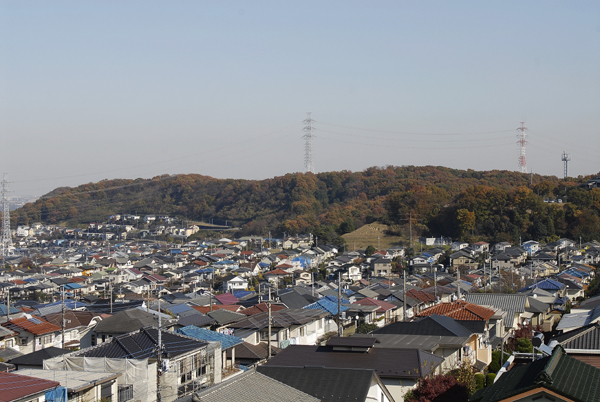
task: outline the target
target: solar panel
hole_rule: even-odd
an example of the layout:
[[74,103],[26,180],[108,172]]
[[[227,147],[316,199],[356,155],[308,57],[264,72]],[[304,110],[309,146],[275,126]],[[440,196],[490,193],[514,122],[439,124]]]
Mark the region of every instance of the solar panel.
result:
[[27,320],[35,324],[43,324],[41,323],[43,322],[38,319],[34,317],[32,317]]

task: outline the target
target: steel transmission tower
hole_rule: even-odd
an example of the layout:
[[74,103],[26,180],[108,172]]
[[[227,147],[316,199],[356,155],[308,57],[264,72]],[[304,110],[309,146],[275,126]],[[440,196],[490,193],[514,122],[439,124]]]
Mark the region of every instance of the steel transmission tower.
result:
[[562,157],[561,159],[564,163],[564,179],[566,180],[568,176],[568,162],[571,161],[571,155],[563,151]]
[[524,122],[521,122],[521,127],[517,128],[518,133],[517,136],[518,140],[517,143],[520,147],[519,162],[519,170],[523,173],[527,173],[526,158],[526,143],[527,145],[526,136],[526,132],[527,128],[524,126]]
[[6,176],[4,173],[2,184],[2,199],[3,207],[2,224],[2,228],[0,238],[0,256],[5,257],[13,254],[13,247],[11,235],[10,222],[10,213],[9,204],[7,196],[8,192],[8,183],[6,180]]
[[304,126],[303,130],[305,135],[302,137],[305,141],[304,169],[305,173],[309,172],[314,173],[314,168],[312,154],[312,139],[315,137],[313,133],[314,129],[313,125],[314,120],[310,118],[311,114],[309,111],[307,114],[307,119],[303,120]]

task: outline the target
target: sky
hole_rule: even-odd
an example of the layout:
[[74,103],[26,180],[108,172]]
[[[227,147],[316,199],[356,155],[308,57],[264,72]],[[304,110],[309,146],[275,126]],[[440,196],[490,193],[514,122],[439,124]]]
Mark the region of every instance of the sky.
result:
[[372,166],[432,165],[475,170],[518,170],[517,128],[524,122],[527,134],[526,159],[528,172],[563,177],[562,152],[570,153],[569,176],[597,174],[600,170],[597,154],[600,147],[600,2],[596,1],[313,1],[64,1],[0,1],[0,169],[10,183],[11,196],[40,196],[60,186],[75,186],[104,179],[150,177],[165,174],[196,173],[219,178],[262,179],[304,171],[304,120],[310,111],[313,122],[312,157],[315,171],[363,170]]

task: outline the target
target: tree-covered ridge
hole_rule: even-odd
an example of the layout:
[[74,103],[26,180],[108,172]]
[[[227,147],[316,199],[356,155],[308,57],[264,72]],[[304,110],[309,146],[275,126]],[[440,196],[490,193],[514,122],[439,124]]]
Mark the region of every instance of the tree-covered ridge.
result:
[[[55,223],[86,223],[106,220],[109,215],[120,213],[174,215],[191,221],[226,220],[242,228],[243,233],[263,234],[267,232],[295,234],[310,231],[321,233],[323,239],[376,220],[385,221],[404,234],[409,216],[413,217],[415,233],[459,237],[477,237],[487,239],[539,238],[583,233],[586,237],[596,232],[600,200],[596,189],[590,191],[579,188],[576,182],[562,182],[558,178],[504,171],[466,171],[433,166],[417,167],[412,166],[373,168],[359,172],[295,173],[263,180],[219,179],[195,174],[157,177],[150,179],[122,180],[106,180],[73,188],[59,188],[38,200],[11,213],[12,225],[26,225],[34,222]],[[566,197],[570,204],[544,204],[543,197]]]

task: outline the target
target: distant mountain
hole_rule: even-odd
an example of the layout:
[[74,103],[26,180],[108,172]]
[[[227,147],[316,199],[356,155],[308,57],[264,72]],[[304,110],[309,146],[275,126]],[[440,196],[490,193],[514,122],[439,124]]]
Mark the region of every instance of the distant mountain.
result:
[[[220,224],[227,222],[240,228],[243,234],[266,234],[269,230],[279,235],[285,232],[289,235],[311,231],[325,241],[339,240],[338,235],[369,222],[382,221],[392,226],[399,233],[405,234],[404,227],[412,215],[415,233],[463,237],[480,237],[488,239],[562,236],[575,234],[570,210],[575,204],[581,214],[597,217],[600,202],[594,198],[597,192],[580,189],[577,182],[564,182],[557,178],[506,171],[467,171],[431,166],[417,167],[413,166],[389,167],[373,167],[361,172],[296,173],[264,180],[219,179],[195,174],[158,176],[151,179],[121,180],[106,180],[73,188],[58,188],[37,200],[11,212],[12,225],[22,225],[37,222],[78,224],[106,220],[111,215],[120,213],[145,214],[165,214],[193,221],[214,221]],[[544,203],[542,198],[566,197],[572,205]],[[592,236],[596,232],[588,230],[585,236]]]

